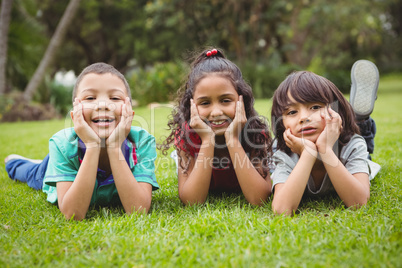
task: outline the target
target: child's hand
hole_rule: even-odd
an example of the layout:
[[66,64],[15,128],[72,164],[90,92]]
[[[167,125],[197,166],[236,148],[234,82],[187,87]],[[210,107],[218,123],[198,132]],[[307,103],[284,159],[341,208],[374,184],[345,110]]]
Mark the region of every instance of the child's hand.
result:
[[286,144],[291,150],[293,152],[299,155],[300,156],[304,150],[305,150],[311,154],[316,157],[317,155],[317,149],[316,144],[309,140],[297,137],[291,133],[290,129],[287,129],[283,134],[284,140]]
[[321,112],[321,117],[326,120],[326,124],[324,129],[316,141],[316,145],[320,154],[324,154],[328,150],[332,150],[335,143],[338,139],[340,135],[342,128],[342,120],[339,114],[329,107]]
[[99,137],[95,132],[88,124],[85,120],[84,118],[83,111],[83,105],[79,99],[75,97],[75,100],[73,104],[73,110],[70,114],[74,124],[74,129],[76,133],[79,137],[84,143],[87,148],[93,148],[99,146],[100,146],[101,141]]
[[122,144],[127,137],[130,132],[133,118],[134,114],[134,112],[131,105],[129,97],[126,97],[124,101],[125,102],[122,108],[120,121],[119,123],[106,140],[106,144],[107,148],[120,148]]
[[190,100],[191,106],[191,112],[190,127],[196,131],[196,132],[200,137],[202,141],[205,141],[214,137],[214,133],[211,128],[210,126],[203,121],[199,115],[197,108],[193,100],[193,99]]
[[225,132],[225,137],[227,144],[228,142],[229,144],[232,139],[238,139],[239,135],[247,121],[246,113],[244,108],[244,104],[243,97],[241,94],[236,104],[236,107],[235,116],[233,120]]

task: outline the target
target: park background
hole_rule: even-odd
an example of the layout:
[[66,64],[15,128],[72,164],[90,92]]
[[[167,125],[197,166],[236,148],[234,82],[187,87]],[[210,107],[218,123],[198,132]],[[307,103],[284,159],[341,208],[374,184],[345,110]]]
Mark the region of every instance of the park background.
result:
[[369,59],[378,66],[381,76],[378,98],[373,115],[379,128],[373,159],[382,165],[382,169],[372,184],[369,204],[357,211],[346,209],[338,198],[305,201],[295,217],[274,217],[270,198],[265,206],[257,208],[248,205],[243,196],[210,197],[204,205],[185,207],[178,200],[176,175],[173,161],[159,153],[156,173],[161,189],[154,193],[151,212],[144,216],[126,216],[120,208],[96,208],[90,211],[87,219],[81,222],[67,222],[56,207],[47,203],[44,194],[9,179],[2,163],[0,167],[0,267],[48,266],[129,267],[340,267],[402,267],[402,207],[401,203],[402,115],[399,109],[402,96],[402,0],[355,1],[293,0],[287,1],[228,0],[196,1],[165,0],[145,1],[77,0],[63,1],[41,0],[1,0],[0,21],[0,159],[14,152],[36,159],[46,156],[49,137],[60,129],[72,126],[69,116],[73,78],[88,64],[99,61],[110,63],[124,73],[132,89],[132,96],[137,106],[134,123],[150,131],[160,143],[166,133],[166,124],[174,97],[188,70],[188,59],[205,46],[222,48],[227,56],[240,67],[246,80],[251,84],[256,98],[256,110],[269,119],[270,99],[275,89],[290,71],[307,69],[329,78],[347,95],[350,88],[350,68],[357,59]]

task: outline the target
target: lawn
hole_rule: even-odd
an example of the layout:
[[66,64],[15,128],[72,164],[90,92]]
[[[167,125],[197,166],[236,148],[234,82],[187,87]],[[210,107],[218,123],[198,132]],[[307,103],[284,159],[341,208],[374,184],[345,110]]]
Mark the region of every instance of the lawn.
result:
[[[378,131],[375,141],[376,149],[372,159],[382,165],[382,169],[371,185],[371,198],[368,205],[358,210],[346,209],[338,197],[316,200],[304,200],[297,215],[293,217],[274,216],[271,209],[271,199],[262,207],[249,206],[242,195],[228,195],[220,197],[210,197],[204,205],[184,207],[178,199],[177,182],[173,160],[159,154],[156,173],[161,189],[153,193],[153,204],[149,215],[125,215],[121,208],[91,208],[86,219],[80,222],[71,222],[64,219],[57,207],[47,203],[45,193],[30,189],[27,185],[9,180],[3,161],[0,165],[0,267],[227,267],[402,267],[402,185],[401,174],[402,144],[402,114],[399,109],[402,99],[402,76],[389,76],[381,79],[379,93],[373,116],[377,123]],[[43,158],[47,153],[48,140],[52,134],[72,123],[67,119],[54,121],[0,124],[0,158],[4,159],[8,154],[17,153],[33,158]],[[137,108],[134,124],[141,126],[155,135],[159,142],[166,133],[166,115],[171,112],[169,107]],[[255,105],[260,114],[268,116],[270,100],[258,100]]]

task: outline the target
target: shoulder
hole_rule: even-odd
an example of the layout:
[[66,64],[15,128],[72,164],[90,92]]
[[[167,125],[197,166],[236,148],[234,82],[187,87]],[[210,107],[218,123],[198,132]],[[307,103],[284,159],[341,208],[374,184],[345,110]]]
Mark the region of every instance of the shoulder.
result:
[[77,134],[75,133],[74,128],[70,127],[72,128],[66,128],[59,131],[52,136],[51,139],[62,141],[64,140],[67,141],[78,138]]
[[50,148],[55,147],[61,148],[65,151],[76,151],[78,144],[79,136],[75,133],[74,128],[67,128],[62,130],[61,130],[52,136],[49,141],[49,146]]
[[285,164],[291,167],[294,167],[298,161],[299,159],[298,155],[294,153],[292,153],[289,155],[283,151],[279,150],[273,154],[273,160],[276,165],[280,164],[281,163]]
[[137,155],[142,156],[140,155],[145,156],[145,155],[149,156],[156,157],[156,144],[154,136],[149,133],[144,129],[140,128],[141,127],[132,126],[129,134],[127,139],[131,141],[134,145]]
[[353,154],[357,153],[362,155],[367,158],[368,153],[367,150],[367,145],[363,137],[357,134],[355,134],[346,145],[342,148],[341,152],[340,157],[346,159]]
[[71,146],[77,146],[78,142],[78,135],[75,133],[74,128],[66,128],[61,130],[55,134],[50,138],[50,141],[52,141],[60,145]]
[[154,143],[155,139],[153,135],[152,135],[144,129],[136,126],[132,126],[130,132],[128,136],[129,139],[135,142],[137,146],[144,142],[148,142],[153,141]]

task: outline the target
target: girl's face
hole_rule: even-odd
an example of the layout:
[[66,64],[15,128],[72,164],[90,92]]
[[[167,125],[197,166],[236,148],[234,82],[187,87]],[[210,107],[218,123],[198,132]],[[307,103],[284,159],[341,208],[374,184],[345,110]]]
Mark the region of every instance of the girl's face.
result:
[[236,106],[239,96],[233,85],[228,79],[216,74],[210,74],[199,81],[195,88],[193,98],[200,116],[212,129],[216,135],[222,135],[233,120],[235,115]]
[[83,106],[83,115],[86,122],[95,132],[100,138],[108,138],[109,136],[119,123],[121,119],[122,109],[125,99],[128,95],[123,81],[116,76],[110,73],[100,74],[89,73],[83,77],[79,85],[76,98],[80,99]]
[[289,95],[291,103],[287,106],[282,115],[283,117],[283,122],[285,129],[290,129],[291,133],[297,137],[307,139],[315,143],[317,139],[325,127],[325,119],[321,118],[321,113],[327,106],[323,103],[319,102],[299,103],[294,100],[292,96]]

